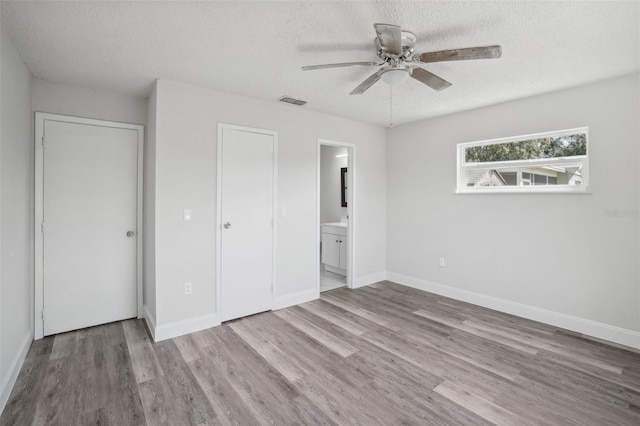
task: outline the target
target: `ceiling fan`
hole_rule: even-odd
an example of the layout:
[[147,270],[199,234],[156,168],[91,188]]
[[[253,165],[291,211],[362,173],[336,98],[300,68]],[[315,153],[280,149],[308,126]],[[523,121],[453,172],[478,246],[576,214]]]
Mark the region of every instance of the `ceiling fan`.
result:
[[352,62],[306,66],[302,67],[303,71],[331,68],[355,66],[377,66],[381,67],[352,91],[350,95],[362,94],[380,79],[392,86],[402,83],[410,76],[433,89],[439,91],[451,86],[451,83],[420,67],[421,64],[450,61],[500,58],[502,50],[500,45],[445,50],[441,51],[414,54],[414,48],[416,41],[416,35],[409,31],[403,31],[400,26],[389,24],[378,23],[373,25],[377,36],[374,41],[378,56],[383,62]]

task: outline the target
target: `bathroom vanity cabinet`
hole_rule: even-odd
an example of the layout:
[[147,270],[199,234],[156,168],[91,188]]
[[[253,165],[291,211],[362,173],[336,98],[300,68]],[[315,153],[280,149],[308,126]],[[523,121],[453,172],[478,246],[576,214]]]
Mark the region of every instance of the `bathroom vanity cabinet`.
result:
[[335,223],[327,223],[321,225],[322,257],[322,262],[326,270],[346,276],[347,262],[347,225],[343,223],[337,222]]

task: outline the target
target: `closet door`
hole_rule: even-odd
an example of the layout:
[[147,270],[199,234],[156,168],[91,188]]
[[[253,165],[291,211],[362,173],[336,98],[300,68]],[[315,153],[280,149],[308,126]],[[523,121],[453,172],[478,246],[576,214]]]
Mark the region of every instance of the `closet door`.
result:
[[219,218],[220,258],[220,320],[224,321],[273,309],[273,225],[275,136],[271,134],[226,127],[222,126],[219,151],[220,157],[220,214]]

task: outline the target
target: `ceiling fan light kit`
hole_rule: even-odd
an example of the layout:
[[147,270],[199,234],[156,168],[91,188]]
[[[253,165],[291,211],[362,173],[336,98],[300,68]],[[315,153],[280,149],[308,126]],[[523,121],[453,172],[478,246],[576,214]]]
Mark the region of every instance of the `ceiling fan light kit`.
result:
[[392,69],[380,70],[380,77],[382,81],[391,86],[398,85],[404,83],[408,79],[409,75],[409,70],[405,68],[390,68]]
[[377,66],[382,67],[370,76],[349,94],[353,95],[362,94],[379,80],[393,86],[401,84],[407,80],[409,76],[437,91],[445,89],[452,84],[425,69],[419,65],[435,62],[501,58],[502,49],[500,45],[465,48],[413,54],[417,36],[411,32],[402,30],[400,26],[389,24],[376,23],[374,27],[376,34],[374,41],[377,56],[381,59],[382,63],[370,62],[352,62],[317,65],[301,67],[303,71],[331,68],[355,66]]

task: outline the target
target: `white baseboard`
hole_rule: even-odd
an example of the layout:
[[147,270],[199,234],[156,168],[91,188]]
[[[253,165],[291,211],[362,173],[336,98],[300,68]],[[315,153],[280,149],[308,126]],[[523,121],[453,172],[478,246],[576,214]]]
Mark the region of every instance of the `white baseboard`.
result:
[[147,327],[152,336],[152,338],[155,342],[155,319],[153,315],[151,315],[151,314],[147,306],[148,305],[143,305],[143,309],[144,317]]
[[333,273],[345,276],[347,275],[347,270],[342,268],[332,267],[334,266],[323,264],[325,270]]
[[387,280],[403,285],[458,300],[551,325],[635,348],[640,349],[640,333],[635,331],[557,312],[465,290],[392,272],[387,272]]
[[387,273],[383,271],[384,272],[380,272],[360,277],[355,278],[351,288],[354,289],[358,288],[379,282],[387,279]]
[[301,291],[291,294],[274,298],[274,304],[273,309],[277,310],[314,300],[319,298],[319,291],[316,287],[315,289]]
[[152,334],[154,342],[158,342],[205,329],[221,325],[220,319],[217,314],[208,314],[200,316],[160,325],[150,324],[154,321],[148,321]]
[[0,395],[0,414],[4,410],[5,406],[9,399],[10,395],[27,355],[33,341],[33,335],[31,330],[24,339],[18,352],[11,363],[9,369],[9,375],[3,380]]

